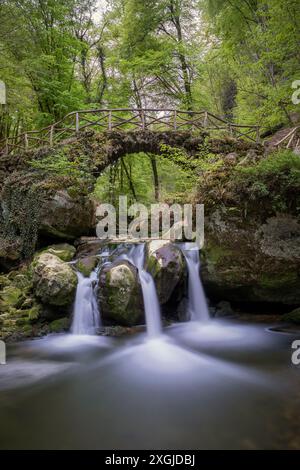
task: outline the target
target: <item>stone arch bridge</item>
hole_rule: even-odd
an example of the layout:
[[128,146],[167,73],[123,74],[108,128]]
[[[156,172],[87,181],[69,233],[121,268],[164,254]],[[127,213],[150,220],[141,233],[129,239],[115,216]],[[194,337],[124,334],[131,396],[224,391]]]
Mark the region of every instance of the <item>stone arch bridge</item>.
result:
[[[230,123],[207,112],[193,112],[170,110],[123,110],[96,110],[71,113],[62,121],[39,131],[32,131],[22,134],[14,139],[7,139],[0,155],[0,192],[1,196],[0,227],[0,237],[8,227],[14,241],[13,247],[5,242],[2,256],[0,242],[0,259],[14,259],[30,251],[27,246],[39,238],[68,240],[91,234],[95,225],[95,210],[89,195],[93,188],[84,188],[74,192],[74,187],[69,187],[65,176],[56,175],[52,178],[45,170],[42,177],[32,170],[31,161],[51,160],[62,149],[67,152],[67,158],[74,162],[77,156],[82,156],[86,159],[88,170],[94,177],[98,177],[105,168],[127,154],[142,152],[160,154],[162,143],[169,147],[183,149],[191,162],[199,156],[199,150],[209,135],[209,152],[226,155],[235,152],[245,156],[250,150],[261,152],[263,147],[259,144],[259,128],[255,126],[241,126]],[[36,196],[31,188],[38,188],[39,192]],[[41,194],[40,188],[46,190]]]
[[52,147],[57,143],[91,129],[99,133],[107,133],[118,131],[126,132],[145,131],[153,133],[159,133],[167,131],[179,134],[183,132],[196,136],[204,132],[211,135],[221,136],[225,134],[233,137],[259,143],[260,139],[260,126],[236,124],[206,111],[187,111],[172,109],[131,109],[121,108],[119,109],[98,109],[74,111],[66,115],[62,120],[42,129],[29,131],[0,141],[0,153],[9,154],[15,154],[22,151],[44,147]]

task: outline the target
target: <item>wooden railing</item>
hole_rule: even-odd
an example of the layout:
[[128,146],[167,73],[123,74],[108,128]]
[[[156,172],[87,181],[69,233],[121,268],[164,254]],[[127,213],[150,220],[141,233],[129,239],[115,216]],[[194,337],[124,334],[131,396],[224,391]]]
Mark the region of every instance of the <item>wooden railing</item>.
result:
[[297,126],[291,130],[281,139],[277,142],[276,141],[275,147],[279,148],[281,147],[282,148],[283,147],[287,149],[292,148],[299,148],[300,144],[300,126]]
[[16,137],[6,139],[0,142],[0,153],[8,154],[12,154],[18,151],[25,151],[46,146],[52,146],[62,140],[78,134],[81,132],[91,128],[100,132],[111,132],[116,130],[131,131],[144,131],[148,130],[157,132],[169,130],[174,131],[184,131],[197,132],[197,130],[204,130],[208,132],[228,133],[234,137],[239,138],[248,139],[254,142],[260,142],[260,127],[251,125],[241,125],[232,123],[207,111],[195,112],[167,109],[92,109],[72,112],[66,115],[62,120],[42,129],[30,131],[21,134]]

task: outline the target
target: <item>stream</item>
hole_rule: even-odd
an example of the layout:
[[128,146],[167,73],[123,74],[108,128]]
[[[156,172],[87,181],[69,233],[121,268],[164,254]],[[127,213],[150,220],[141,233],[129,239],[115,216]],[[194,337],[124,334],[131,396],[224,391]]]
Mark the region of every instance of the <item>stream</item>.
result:
[[79,280],[73,314],[73,322],[70,334],[50,335],[44,338],[7,346],[7,365],[0,367],[0,449],[163,449],[167,450],[196,449],[280,449],[300,447],[299,436],[300,373],[298,368],[291,363],[292,343],[296,336],[271,330],[271,325],[226,319],[210,319],[204,292],[199,274],[199,251],[184,243],[181,248],[186,260],[188,279],[188,307],[190,321],[174,324],[163,329],[160,308],[154,280],[144,268],[145,247],[141,243],[118,255],[118,259],[132,263],[137,269],[143,295],[147,332],[115,338],[95,335],[101,324],[101,314],[96,301],[97,269],[87,279],[78,273]]
[[262,324],[255,325],[229,320],[215,320],[207,324],[194,323],[178,324],[165,329],[163,337],[153,339],[142,333],[129,337],[115,339],[95,336],[53,335],[45,338],[8,346],[7,365],[0,368],[0,449],[220,449],[294,448],[299,442],[299,418],[300,378],[299,369],[291,364],[291,349],[292,335],[271,332]]

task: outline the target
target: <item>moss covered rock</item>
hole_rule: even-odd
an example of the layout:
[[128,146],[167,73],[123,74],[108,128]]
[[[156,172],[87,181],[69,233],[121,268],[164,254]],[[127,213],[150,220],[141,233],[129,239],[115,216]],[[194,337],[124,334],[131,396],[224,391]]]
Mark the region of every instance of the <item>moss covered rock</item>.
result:
[[82,274],[86,277],[89,277],[91,274],[95,269],[98,263],[98,259],[97,256],[89,256],[79,259],[76,263],[76,269]]
[[289,322],[300,325],[300,308],[298,308],[294,310],[293,311],[286,314],[282,316],[282,320],[288,322]]
[[202,252],[202,277],[208,295],[217,299],[241,302],[257,302],[278,303],[296,306],[300,304],[300,256],[299,252],[300,236],[300,226],[296,218],[287,215],[281,214],[261,222],[258,217],[249,216],[246,221],[239,212],[224,209],[213,212],[206,220],[205,246]]
[[118,324],[126,326],[130,326],[138,324],[143,318],[143,304],[141,288],[139,282],[136,268],[130,263],[126,261],[122,261],[105,266],[100,273],[98,294],[98,298],[100,305],[102,317],[105,320],[113,321]]
[[76,251],[75,247],[72,245],[65,243],[61,243],[63,244],[52,245],[48,247],[45,251],[46,252],[52,254],[56,256],[63,261],[68,262],[72,261],[75,255]]
[[185,271],[185,262],[181,250],[176,245],[172,244],[169,241],[159,240],[148,242],[146,250],[146,270],[153,276],[156,286],[159,300],[161,304],[167,303],[170,299],[176,287],[184,277]]
[[37,256],[32,265],[34,290],[36,297],[41,300],[42,303],[54,306],[66,307],[71,305],[75,297],[77,282],[77,277],[71,266],[62,261],[55,255],[48,253],[42,253],[41,255]]
[[65,317],[66,318],[59,319],[54,321],[50,323],[49,327],[49,331],[52,333],[59,333],[64,332],[69,330],[70,326],[70,319]]

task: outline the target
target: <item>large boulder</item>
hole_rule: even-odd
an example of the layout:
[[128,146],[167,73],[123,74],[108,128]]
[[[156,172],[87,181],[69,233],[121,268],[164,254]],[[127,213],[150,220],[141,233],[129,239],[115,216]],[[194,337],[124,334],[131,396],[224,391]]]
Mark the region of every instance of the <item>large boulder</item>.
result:
[[138,279],[137,269],[130,263],[126,261],[120,261],[104,266],[100,273],[99,280],[98,298],[100,305],[102,318],[109,321],[113,321],[118,324],[126,326],[132,326],[140,323],[143,319],[143,304],[141,288]]
[[241,219],[239,215],[229,210],[216,210],[206,220],[205,246],[202,252],[202,277],[207,294],[212,297],[224,300],[243,302],[264,302],[298,306],[300,302],[300,225],[297,219],[289,215],[279,214],[262,222],[250,216],[247,221]]
[[153,240],[147,244],[145,266],[146,264],[146,270],[153,276],[156,286],[159,300],[162,305],[167,303],[170,299],[176,287],[183,280],[185,273],[185,262],[181,250],[175,245],[166,240]]
[[42,205],[40,217],[40,228],[39,230],[41,234],[58,238],[72,240],[89,233],[95,225],[95,209],[94,204],[89,198],[81,196],[72,196],[66,190],[61,190],[48,197]]
[[34,291],[35,295],[43,304],[61,307],[66,307],[71,305],[75,297],[77,282],[78,282],[77,277],[71,266],[54,255],[46,252],[36,257],[32,266]]

